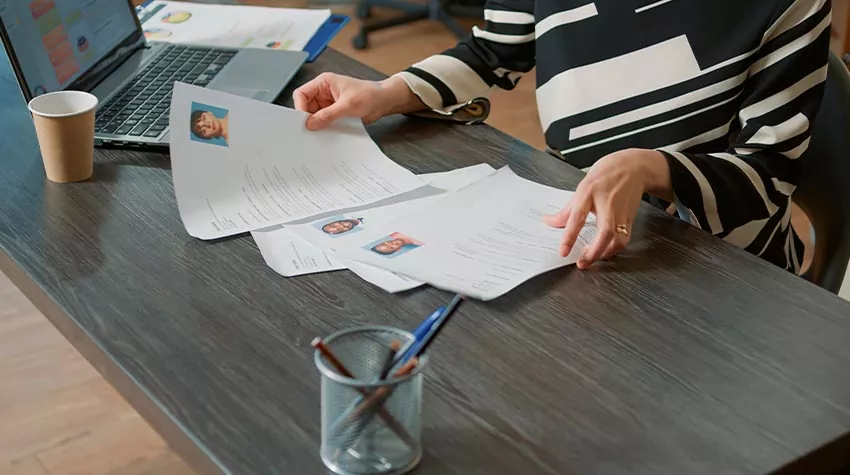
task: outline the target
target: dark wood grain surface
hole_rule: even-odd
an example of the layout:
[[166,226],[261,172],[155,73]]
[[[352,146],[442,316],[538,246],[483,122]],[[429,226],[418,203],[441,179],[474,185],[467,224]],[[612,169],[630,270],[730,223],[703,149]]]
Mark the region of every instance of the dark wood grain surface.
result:
[[[536,278],[494,302],[466,302],[432,348],[424,404],[425,456],[417,474],[753,474],[805,468],[826,474],[845,461],[850,445],[850,305],[798,278],[658,212],[643,209],[630,250],[617,259],[583,272],[568,267]],[[60,186],[45,181],[33,127],[7,67],[0,78],[0,267],[200,473],[297,474],[325,473],[319,457],[319,376],[311,361],[310,338],[360,324],[387,324],[409,329],[451,296],[429,288],[392,296],[345,271],[286,279],[269,270],[247,235],[212,243],[193,239],[185,232],[177,212],[167,157],[158,153],[98,150],[93,180]],[[552,185],[573,188],[582,176],[577,170],[485,126],[458,126],[397,116],[369,128],[388,155],[416,172],[435,172],[483,162],[511,166],[519,175]],[[376,73],[330,50],[298,75],[296,85],[324,70],[377,78]]]

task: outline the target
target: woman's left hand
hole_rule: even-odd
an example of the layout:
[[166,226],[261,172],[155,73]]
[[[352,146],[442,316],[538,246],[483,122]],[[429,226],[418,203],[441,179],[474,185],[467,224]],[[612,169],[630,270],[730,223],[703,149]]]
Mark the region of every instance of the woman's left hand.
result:
[[657,151],[640,149],[628,149],[605,156],[594,164],[580,184],[570,202],[557,214],[545,217],[548,225],[565,229],[559,252],[564,257],[570,253],[590,213],[595,213],[597,230],[595,238],[582,254],[577,264],[578,269],[585,269],[598,260],[608,259],[628,244],[633,223],[644,193],[658,191],[663,195],[670,194],[670,182],[669,169],[664,155]]

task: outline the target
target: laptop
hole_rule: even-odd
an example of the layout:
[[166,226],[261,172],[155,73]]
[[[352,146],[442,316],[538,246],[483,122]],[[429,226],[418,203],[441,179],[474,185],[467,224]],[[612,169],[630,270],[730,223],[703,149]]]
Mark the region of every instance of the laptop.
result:
[[38,95],[53,91],[70,89],[91,92],[100,100],[96,113],[95,144],[99,146],[140,147],[168,147],[168,120],[173,84],[177,81],[209,88],[265,102],[274,101],[306,61],[308,54],[301,51],[241,49],[147,42],[134,8],[129,0],[0,0],[0,36],[26,101]]

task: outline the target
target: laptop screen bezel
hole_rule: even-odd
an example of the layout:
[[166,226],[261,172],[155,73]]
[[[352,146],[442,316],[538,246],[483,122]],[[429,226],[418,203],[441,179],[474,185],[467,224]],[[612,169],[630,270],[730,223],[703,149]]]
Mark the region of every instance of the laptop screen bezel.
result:
[[[142,27],[135,9],[131,0],[125,0],[135,23],[135,29],[125,37],[111,50],[96,63],[91,66],[76,79],[61,90],[79,90],[89,92],[107,76],[146,43]],[[0,35],[7,59],[11,65],[24,98],[28,103],[34,97],[26,80],[2,18],[0,16]]]

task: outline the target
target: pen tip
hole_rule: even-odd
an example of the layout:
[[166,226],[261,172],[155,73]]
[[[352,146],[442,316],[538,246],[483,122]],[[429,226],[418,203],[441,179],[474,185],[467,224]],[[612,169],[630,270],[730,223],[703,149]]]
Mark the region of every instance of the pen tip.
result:
[[312,340],[311,345],[311,346],[315,348],[319,346],[321,344],[322,340],[320,337],[316,337]]

